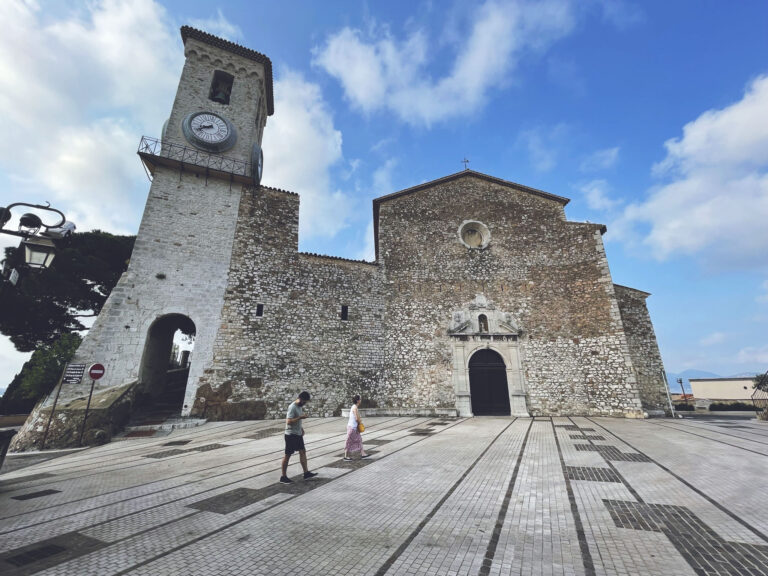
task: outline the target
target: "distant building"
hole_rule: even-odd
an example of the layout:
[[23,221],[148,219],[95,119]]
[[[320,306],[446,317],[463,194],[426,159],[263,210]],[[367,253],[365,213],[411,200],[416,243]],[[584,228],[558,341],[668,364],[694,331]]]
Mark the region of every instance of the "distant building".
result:
[[742,401],[747,402],[751,402],[751,397],[754,392],[755,380],[753,377],[742,377],[740,378],[716,378],[694,379],[689,379],[693,395],[698,400],[709,400],[713,402],[725,401],[730,402]]

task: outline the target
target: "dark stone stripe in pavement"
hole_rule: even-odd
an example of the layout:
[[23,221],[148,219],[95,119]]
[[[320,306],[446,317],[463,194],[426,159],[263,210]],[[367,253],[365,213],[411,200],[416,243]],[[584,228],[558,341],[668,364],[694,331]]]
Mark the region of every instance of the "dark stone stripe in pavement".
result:
[[374,576],[383,576],[392,566],[424,528],[442,506],[480,461],[502,434],[514,423],[515,419],[503,429],[483,451],[432,509],[407,538],[376,572]]
[[482,566],[479,571],[479,576],[488,576],[496,551],[513,490],[516,483],[521,463],[525,450],[533,421],[533,419],[529,424],[517,458],[515,467],[504,497],[491,538],[487,546]]
[[[568,497],[578,539],[583,564],[586,576],[595,576],[596,572],[584,529],[576,501],[575,496],[567,470],[557,432],[553,426],[553,431],[563,474],[565,481]],[[592,448],[590,445],[574,445],[577,446],[586,446]],[[568,426],[561,427],[568,429]]]
[[680,554],[697,574],[707,574],[741,576],[747,574],[765,574],[768,569],[768,546],[729,542],[723,539],[711,528],[686,507],[680,506],[621,501],[603,499],[616,527],[664,533]]
[[382,439],[373,439],[369,440],[364,438],[363,440],[363,444],[366,445],[374,445],[378,446],[386,444],[392,442],[392,440]]
[[55,474],[47,473],[40,473],[16,478],[8,479],[0,479],[0,492],[4,491],[3,489],[11,485],[20,483],[25,482],[29,482],[41,479],[49,478],[57,476]]
[[650,459],[645,455],[638,453],[624,453],[614,446],[604,445],[580,444],[573,444],[577,451],[594,451],[598,452],[608,461],[622,461],[645,462],[650,462]]
[[301,476],[295,476],[293,484],[273,484],[260,489],[238,488],[195,503],[189,504],[188,507],[225,515],[260,501],[277,494],[285,494],[298,495],[306,493],[333,480],[333,478],[314,478],[304,481]]
[[605,437],[598,435],[576,434],[571,434],[570,437],[571,440],[579,440],[606,441]]
[[181,449],[173,449],[159,452],[151,454],[144,455],[145,458],[152,458],[159,459],[186,453],[188,451]]
[[[609,468],[617,479],[632,495],[639,503],[645,501],[633,487],[613,464],[611,460],[618,461],[633,461],[650,462],[647,456],[638,453],[630,454],[621,453],[615,446],[594,445],[591,439],[588,438],[588,442],[601,454]],[[599,437],[604,441],[607,440],[602,436]],[[617,453],[622,456],[617,457]],[[637,459],[639,456],[640,460]]]
[[647,457],[649,462],[653,463],[705,499],[722,512],[726,514],[764,541],[768,542],[768,536],[744,520],[686,480],[662,464],[640,451],[627,441],[600,424],[588,418],[590,422],[598,426],[628,446],[636,452]]
[[185,445],[191,442],[193,440],[174,440],[176,441],[172,441],[165,443],[161,444],[161,446],[178,446]]
[[[213,497],[190,504],[186,507],[223,514],[228,514],[279,493],[285,493],[295,495],[303,494],[330,482],[336,478],[328,478],[316,477],[305,481],[302,475],[293,478],[294,484],[285,484],[277,483],[260,489],[238,488],[225,492]],[[370,458],[347,461],[340,459],[323,467],[328,467],[348,469],[359,469],[373,462]],[[376,451],[369,451],[373,455]]]
[[[370,464],[374,461],[370,458],[356,458],[350,461],[346,461],[342,459],[333,462],[325,466],[326,467],[345,469],[358,469]],[[371,455],[377,452],[369,450],[367,454]]]
[[16,496],[12,496],[11,499],[22,501],[46,496],[61,492],[60,490],[50,489],[40,491],[21,495]]
[[572,480],[606,482],[621,483],[622,479],[618,476],[616,472],[610,468],[588,467],[575,467],[567,466],[566,469],[568,477]]
[[5,576],[17,576],[33,574],[106,547],[108,544],[100,540],[82,535],[76,532],[71,532],[49,539],[41,541],[0,554],[0,572]]
[[186,450],[189,452],[194,451],[201,452],[205,452],[222,448],[228,447],[228,445],[222,444],[208,444],[210,445],[205,445],[198,447],[193,448]]
[[221,444],[210,444],[198,447],[186,449],[173,449],[145,455],[143,457],[159,459],[188,453],[197,451],[198,452],[204,452],[227,447],[227,445]]
[[284,433],[286,427],[274,427],[270,428],[264,429],[256,433],[244,436],[242,437],[249,439],[257,440],[262,439]]

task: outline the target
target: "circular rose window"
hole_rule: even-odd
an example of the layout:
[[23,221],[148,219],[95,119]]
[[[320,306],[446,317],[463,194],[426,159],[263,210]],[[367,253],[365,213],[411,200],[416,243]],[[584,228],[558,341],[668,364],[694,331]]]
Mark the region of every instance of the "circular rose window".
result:
[[471,249],[483,249],[487,247],[490,241],[490,232],[487,226],[481,222],[477,221],[464,221],[459,228],[458,234],[461,241],[465,246]]

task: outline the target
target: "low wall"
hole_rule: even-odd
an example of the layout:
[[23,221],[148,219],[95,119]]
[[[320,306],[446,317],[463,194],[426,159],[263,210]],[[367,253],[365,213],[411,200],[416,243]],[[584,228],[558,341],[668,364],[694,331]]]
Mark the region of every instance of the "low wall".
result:
[[[136,381],[126,385],[94,393],[84,429],[83,422],[86,414],[87,398],[79,398],[57,407],[52,416],[50,407],[41,407],[43,401],[35,408],[11,444],[10,451],[21,452],[33,450],[76,447],[80,445],[93,446],[108,443],[116,433],[123,429],[129,418],[136,391]],[[79,441],[82,430],[82,442]]]

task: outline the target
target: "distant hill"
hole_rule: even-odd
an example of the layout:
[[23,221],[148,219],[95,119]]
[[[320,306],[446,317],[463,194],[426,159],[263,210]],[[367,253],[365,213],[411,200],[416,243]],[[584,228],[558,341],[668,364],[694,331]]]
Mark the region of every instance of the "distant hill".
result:
[[701,370],[689,369],[679,373],[671,373],[667,372],[667,377],[671,393],[681,393],[680,385],[677,383],[677,379],[682,378],[686,393],[690,393],[691,389],[689,379],[706,378],[721,378],[722,376],[714,373]]

